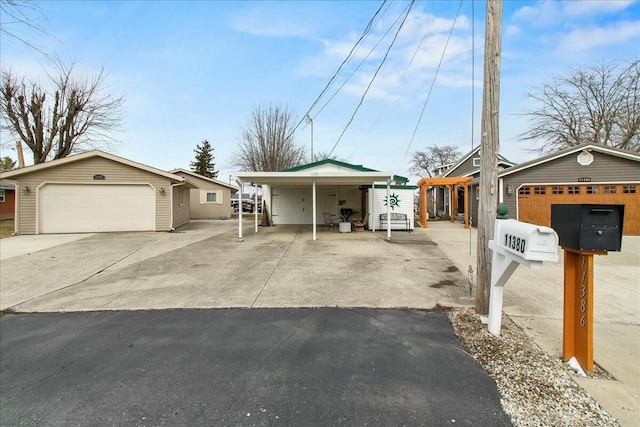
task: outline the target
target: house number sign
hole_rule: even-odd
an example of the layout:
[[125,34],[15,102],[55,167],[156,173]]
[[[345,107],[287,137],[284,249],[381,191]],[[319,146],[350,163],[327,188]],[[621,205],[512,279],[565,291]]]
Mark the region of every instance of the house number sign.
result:
[[505,241],[504,245],[514,250],[523,254],[525,253],[526,245],[526,239],[513,235],[507,233],[505,236]]

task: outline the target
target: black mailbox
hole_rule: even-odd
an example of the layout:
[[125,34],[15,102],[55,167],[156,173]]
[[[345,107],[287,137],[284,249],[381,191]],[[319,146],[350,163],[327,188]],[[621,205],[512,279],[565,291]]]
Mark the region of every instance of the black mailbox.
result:
[[621,251],[624,210],[624,205],[584,204],[551,204],[551,226],[559,236],[559,245],[562,247],[588,251]]

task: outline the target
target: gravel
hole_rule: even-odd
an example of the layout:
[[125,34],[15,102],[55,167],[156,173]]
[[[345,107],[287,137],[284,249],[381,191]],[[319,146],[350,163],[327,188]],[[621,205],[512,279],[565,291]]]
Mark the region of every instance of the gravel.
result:
[[[456,333],[466,350],[487,372],[494,380],[502,397],[502,405],[515,427],[534,426],[619,426],[615,419],[611,416],[585,391],[572,378],[575,373],[558,358],[552,357],[543,351],[514,323],[508,317],[503,316],[500,338],[490,334],[473,309],[463,308],[445,309],[445,311]],[[595,372],[595,377],[607,377],[607,372],[600,370]]]

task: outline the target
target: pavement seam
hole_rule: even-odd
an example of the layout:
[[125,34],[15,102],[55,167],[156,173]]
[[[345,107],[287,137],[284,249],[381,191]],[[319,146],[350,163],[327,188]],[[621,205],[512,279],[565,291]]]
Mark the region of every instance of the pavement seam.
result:
[[261,289],[249,308],[253,309],[257,301],[266,287],[271,278],[276,270],[291,247],[297,238],[301,230],[298,230],[284,252],[283,253],[278,261],[265,281]]
[[72,287],[82,283],[96,276],[116,264],[129,257],[142,250],[148,246],[160,240],[159,238],[155,240],[151,241],[141,247],[106,266],[84,278],[83,279],[68,285],[51,291],[34,297],[20,302],[10,307],[8,307],[4,310],[15,310],[19,306],[35,300]]

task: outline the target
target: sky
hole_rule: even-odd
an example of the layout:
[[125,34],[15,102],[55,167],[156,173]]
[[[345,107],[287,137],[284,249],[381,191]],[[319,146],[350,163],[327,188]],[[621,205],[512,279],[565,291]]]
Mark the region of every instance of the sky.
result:
[[[231,160],[239,145],[241,129],[249,123],[253,108],[278,104],[287,107],[300,125],[294,135],[296,143],[311,152],[311,126],[303,120],[308,112],[312,118],[314,152],[332,152],[339,160],[409,177],[412,184],[419,178],[409,171],[412,152],[433,145],[456,145],[463,154],[479,144],[482,107],[482,79],[486,2],[478,0],[415,1],[391,47],[410,2],[352,1],[36,1],[37,7],[26,11],[33,23],[46,31],[46,35],[9,23],[1,16],[2,25],[43,50],[73,65],[78,75],[94,75],[105,69],[108,92],[125,98],[123,130],[113,135],[120,143],[110,149],[111,153],[160,169],[189,168],[196,146],[206,139],[213,145],[218,179],[228,182],[238,170]],[[564,74],[614,61],[630,61],[640,58],[640,2],[613,0],[523,1],[505,0],[503,8],[500,95],[500,152],[516,164],[536,157],[519,136],[529,128],[524,111],[533,106],[526,94]],[[35,80],[43,80],[52,63],[43,54],[3,34],[0,40],[0,66]],[[321,99],[311,108],[349,53],[378,9],[371,31]],[[0,155],[16,158],[15,151],[5,145]],[[344,130],[362,100],[350,125]],[[3,146],[9,137],[3,133]]]

